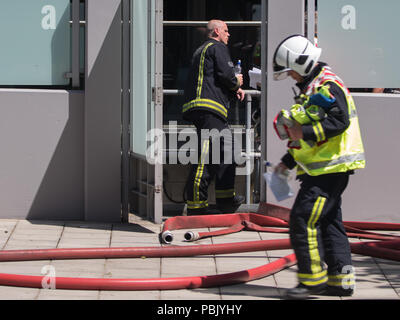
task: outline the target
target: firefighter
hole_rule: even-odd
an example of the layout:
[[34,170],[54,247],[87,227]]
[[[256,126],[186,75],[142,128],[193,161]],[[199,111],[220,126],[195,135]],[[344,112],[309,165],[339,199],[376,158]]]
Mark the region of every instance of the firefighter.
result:
[[287,298],[304,299],[313,294],[322,294],[348,296],[354,293],[355,277],[349,242],[342,222],[341,197],[348,184],[349,178],[355,170],[365,168],[365,158],[355,105],[352,96],[341,80],[327,64],[319,61],[321,49],[315,46],[306,38],[300,35],[293,35],[280,42],[273,57],[274,79],[281,80],[289,76],[296,81],[301,94],[304,110],[311,105],[319,107],[325,112],[322,117],[301,124],[297,121],[293,121],[293,125],[287,128],[289,139],[296,142],[295,147],[289,148],[276,168],[277,171],[297,168],[297,178],[300,182],[300,188],[290,213],[290,239],[298,261],[298,285],[294,288],[287,290]]
[[[227,45],[230,35],[226,23],[219,20],[210,20],[207,25],[208,38],[193,54],[191,68],[186,83],[184,93],[183,118],[193,123],[196,128],[198,137],[198,163],[193,164],[185,188],[188,215],[234,212],[244,200],[244,197],[235,195],[234,189],[236,165],[233,160],[233,148],[232,137],[227,120],[230,100],[235,99],[244,100],[245,92],[240,88],[243,83],[243,74],[235,75],[234,68]],[[214,176],[216,181],[215,188],[217,210],[211,209],[208,204],[208,187]],[[219,159],[214,164],[212,152],[219,153]],[[219,150],[213,147],[219,145]],[[228,151],[229,158],[224,151]]]

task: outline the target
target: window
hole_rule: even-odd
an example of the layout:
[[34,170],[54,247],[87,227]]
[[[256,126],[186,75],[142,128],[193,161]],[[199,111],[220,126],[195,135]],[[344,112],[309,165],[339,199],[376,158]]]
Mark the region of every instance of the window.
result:
[[400,9],[400,2],[396,0],[388,0],[384,1],[368,0],[359,1],[355,0],[339,0],[335,1],[318,1],[318,45],[323,49],[321,59],[331,65],[341,76],[348,87],[353,88],[400,88],[400,74],[397,70],[398,66],[397,60],[400,47],[397,38],[397,33],[400,27],[398,16]]
[[[211,0],[164,0],[164,89],[174,89],[183,90],[193,52],[206,40],[205,24],[201,23],[215,18],[230,22],[248,22],[238,26],[228,24],[230,34],[229,47],[233,63],[240,59],[242,62],[242,72],[244,76],[244,89],[249,89],[248,71],[255,66],[260,67],[260,23],[261,0],[221,0],[217,1]],[[176,121],[180,124],[185,123],[181,118],[182,96],[172,95],[165,95],[164,100],[164,125],[171,121]],[[229,121],[234,124],[245,123],[244,109],[239,106],[231,106],[232,110],[229,115]]]
[[[0,58],[0,86],[7,87],[34,87],[38,86],[63,87],[70,85],[70,76],[72,64],[72,41],[71,14],[72,4],[71,0],[1,0],[0,5],[0,39],[1,43]],[[83,53],[79,60],[83,61]],[[79,5],[79,1],[72,1]],[[84,46],[80,45],[82,51]],[[81,8],[85,7],[81,3]]]

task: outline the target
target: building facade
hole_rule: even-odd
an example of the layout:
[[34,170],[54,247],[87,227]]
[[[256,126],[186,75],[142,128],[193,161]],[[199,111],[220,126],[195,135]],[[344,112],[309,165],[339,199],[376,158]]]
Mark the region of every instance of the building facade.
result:
[[[294,33],[304,34],[311,39],[316,38],[324,53],[323,58],[338,70],[348,87],[353,88],[367,157],[367,167],[354,176],[343,201],[344,217],[350,220],[399,221],[396,168],[397,148],[385,140],[398,136],[399,95],[369,93],[374,87],[399,88],[395,64],[390,64],[390,49],[376,37],[371,44],[365,35],[371,34],[371,23],[365,24],[365,17],[372,10],[379,18],[386,14],[391,31],[397,26],[389,14],[396,11],[380,8],[377,1],[365,1],[361,4],[354,0],[329,2],[331,6],[323,1],[274,0],[216,0],[3,0],[0,5],[0,37],[3,45],[0,54],[0,143],[2,154],[0,165],[0,218],[16,218],[58,220],[128,221],[131,213],[158,222],[167,216],[181,214],[183,207],[183,190],[189,166],[178,156],[187,151],[178,135],[191,127],[181,118],[182,92],[192,53],[205,38],[205,23],[213,17],[227,21],[231,35],[229,46],[233,61],[242,60],[247,100],[231,107],[229,121],[242,143],[244,161],[238,169],[237,192],[246,195],[246,203],[255,205],[261,201],[291,207],[293,198],[278,204],[263,180],[264,161],[277,162],[286,147],[273,133],[272,122],[278,110],[292,105],[291,81],[273,82],[271,75],[271,63],[274,49],[283,38]],[[259,69],[262,75],[259,85],[252,84],[247,72],[254,68]],[[388,5],[398,6],[395,0]],[[376,21],[378,27],[383,21]],[[359,52],[364,52],[362,60]]]

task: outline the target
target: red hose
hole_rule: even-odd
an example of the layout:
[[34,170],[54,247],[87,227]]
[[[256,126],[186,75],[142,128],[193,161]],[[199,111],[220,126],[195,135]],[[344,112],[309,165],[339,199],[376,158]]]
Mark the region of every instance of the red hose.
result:
[[349,221],[345,221],[344,224],[346,226],[352,227],[365,230],[377,230],[396,231],[400,231],[400,224],[398,223],[391,223],[373,222],[369,222]]
[[396,249],[390,249],[386,247],[384,243],[367,242],[361,243],[351,243],[351,249],[353,253],[384,259],[396,261],[400,261],[400,240],[398,240],[386,245],[394,247]]
[[283,229],[275,228],[260,226],[259,225],[246,220],[245,220],[240,223],[238,223],[228,228],[214,231],[206,232],[198,232],[190,231],[186,233],[184,237],[188,241],[193,241],[206,238],[215,236],[219,236],[239,232],[243,230],[260,232],[281,233],[288,233],[288,229]]
[[168,230],[173,230],[195,228],[203,228],[230,227],[237,224],[242,223],[242,221],[249,221],[255,223],[259,225],[267,225],[273,227],[287,227],[288,223],[280,219],[268,216],[258,214],[254,213],[236,213],[234,214],[212,215],[186,216],[179,216],[170,218],[164,222],[163,231]]
[[385,240],[387,241],[371,242],[370,241],[370,246],[380,247],[389,248],[391,249],[400,250],[400,245],[399,240],[395,240],[391,241],[389,240]]
[[[268,240],[211,245],[155,247],[121,248],[56,249],[36,250],[18,250],[0,251],[0,261],[17,261],[59,259],[101,258],[156,257],[177,257],[208,254],[215,254],[285,249],[291,248],[288,238],[279,240]],[[241,283],[261,278],[275,273],[296,263],[295,255],[292,254],[268,264],[252,269],[220,275],[185,277],[149,279],[114,279],[92,278],[77,278],[57,277],[53,279],[57,289],[89,290],[164,290],[207,287]],[[9,274],[0,274],[0,285],[42,288],[43,276],[33,276]]]
[[[345,226],[352,227],[365,230],[377,230],[396,231],[400,231],[400,223],[394,223],[372,222],[349,221],[345,221],[344,224]],[[273,204],[264,202],[259,204],[259,208],[257,213],[262,215],[266,215],[280,219],[284,221],[289,222],[290,218],[290,213],[291,209]]]
[[[291,249],[290,239],[281,239],[207,245],[152,247],[120,248],[87,248],[28,250],[14,250],[0,251],[0,261],[56,260],[62,259],[134,258],[141,257],[178,257],[200,255],[211,255],[242,252],[247,252],[286,249]],[[88,290],[170,290],[218,286],[246,282],[268,276],[296,263],[295,255],[292,254],[268,264],[255,268],[231,273],[218,275],[170,278],[138,279],[71,278],[61,277],[54,278],[56,288],[61,289]],[[225,227],[225,229],[216,231],[199,233],[202,237],[238,232],[244,229],[256,231],[288,233],[289,209],[273,205],[267,205],[272,217],[262,214],[246,213],[204,216],[176,217],[168,219],[164,224],[162,234],[167,234],[172,239],[171,230],[195,228],[208,228]],[[399,237],[369,232],[364,230],[400,230],[400,224],[365,222],[344,222],[348,235],[383,240],[378,242],[351,243],[351,252],[391,260],[400,261],[400,242]],[[44,277],[9,274],[0,274],[0,285],[30,287],[41,288]]]
[[[285,220],[289,220],[289,218],[282,219],[254,213],[235,213],[237,214],[216,215],[181,217],[174,217],[167,220],[164,224],[163,229],[160,235],[161,239],[164,239],[163,235],[169,234],[169,241],[163,241],[171,244],[173,237],[170,230],[193,228],[204,228],[227,227],[229,228],[208,232],[201,232],[197,233],[192,231],[184,235],[187,241],[192,241],[213,236],[225,235],[231,233],[238,232],[242,230],[247,230],[261,232],[288,233],[288,229],[277,229],[284,227],[288,228],[289,223]],[[349,237],[354,237],[375,240],[382,240],[399,239],[399,237],[385,234],[381,234],[363,230],[363,228],[370,230],[400,230],[400,224],[390,223],[360,222],[351,221],[353,222],[344,222],[345,228]],[[283,217],[287,212],[281,207],[276,207],[274,210],[279,212],[279,215]]]
[[238,223],[228,228],[215,231],[207,232],[198,232],[197,234],[193,234],[193,236],[186,234],[185,235],[185,239],[188,241],[193,241],[199,239],[203,239],[208,237],[219,236],[223,235],[230,234],[242,231],[245,227],[245,225],[241,223]]
[[[285,257],[278,259],[272,263],[251,269],[230,273],[218,275],[170,278],[146,279],[114,279],[92,278],[74,278],[58,277],[54,279],[55,287],[59,289],[86,290],[171,290],[201,288],[241,283],[262,278],[273,274],[296,263],[295,255],[292,254]],[[39,276],[16,275],[10,274],[0,274],[0,285],[42,288],[43,277]]]
[[[173,239],[172,230],[195,228],[205,228],[228,227],[228,228],[220,230],[208,232],[190,232],[185,235],[186,240],[191,241],[207,237],[227,234],[241,231],[243,228],[243,224],[247,230],[259,231],[254,228],[260,229],[261,226],[276,227],[288,227],[288,223],[280,219],[263,215],[252,213],[235,213],[235,214],[192,216],[185,217],[179,216],[168,219],[163,225],[163,229],[160,235],[161,242],[167,243],[171,243]],[[268,228],[265,232],[283,232],[276,229]]]
[[204,245],[180,246],[154,247],[93,248],[51,249],[15,250],[8,250],[0,251],[0,261],[21,261],[44,260],[81,259],[127,258],[150,257],[179,257],[201,255],[210,255],[256,251],[288,249],[291,248],[289,239],[282,239],[278,240],[269,240],[253,241]]
[[[58,259],[93,258],[138,257],[144,255],[154,257],[189,256],[193,254],[216,254],[266,250],[287,249],[291,247],[288,238],[279,240],[267,240],[214,245],[203,245],[178,247],[174,246],[163,248],[156,247],[85,249],[58,249],[36,250],[19,250],[1,251],[1,261],[18,261],[25,260]],[[57,289],[87,290],[172,290],[188,288],[200,288],[240,283],[258,279],[275,273],[296,263],[295,255],[292,254],[266,265],[251,269],[226,274],[206,276],[148,279],[114,279],[92,278],[78,278],[56,277],[54,282]],[[400,261],[400,251],[383,248],[378,248],[380,243],[371,242],[371,243],[351,243],[352,252],[391,260]],[[41,288],[44,277],[8,274],[0,274],[0,285]],[[400,241],[385,241],[387,246],[399,248]]]
[[246,228],[244,229],[251,231],[261,232],[280,233],[287,233],[290,231],[287,229],[271,228],[269,227],[261,226],[252,222],[248,221],[245,221],[243,222]]

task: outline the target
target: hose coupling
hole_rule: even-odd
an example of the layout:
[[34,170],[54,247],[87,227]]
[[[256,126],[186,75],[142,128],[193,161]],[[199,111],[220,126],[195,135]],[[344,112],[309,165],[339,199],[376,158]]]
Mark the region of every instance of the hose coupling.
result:
[[163,232],[162,231],[161,237],[162,243],[168,244],[172,243],[173,239],[173,235],[171,231],[167,230]]
[[190,242],[195,241],[199,239],[199,233],[197,232],[189,231],[185,233],[184,237],[186,241]]

